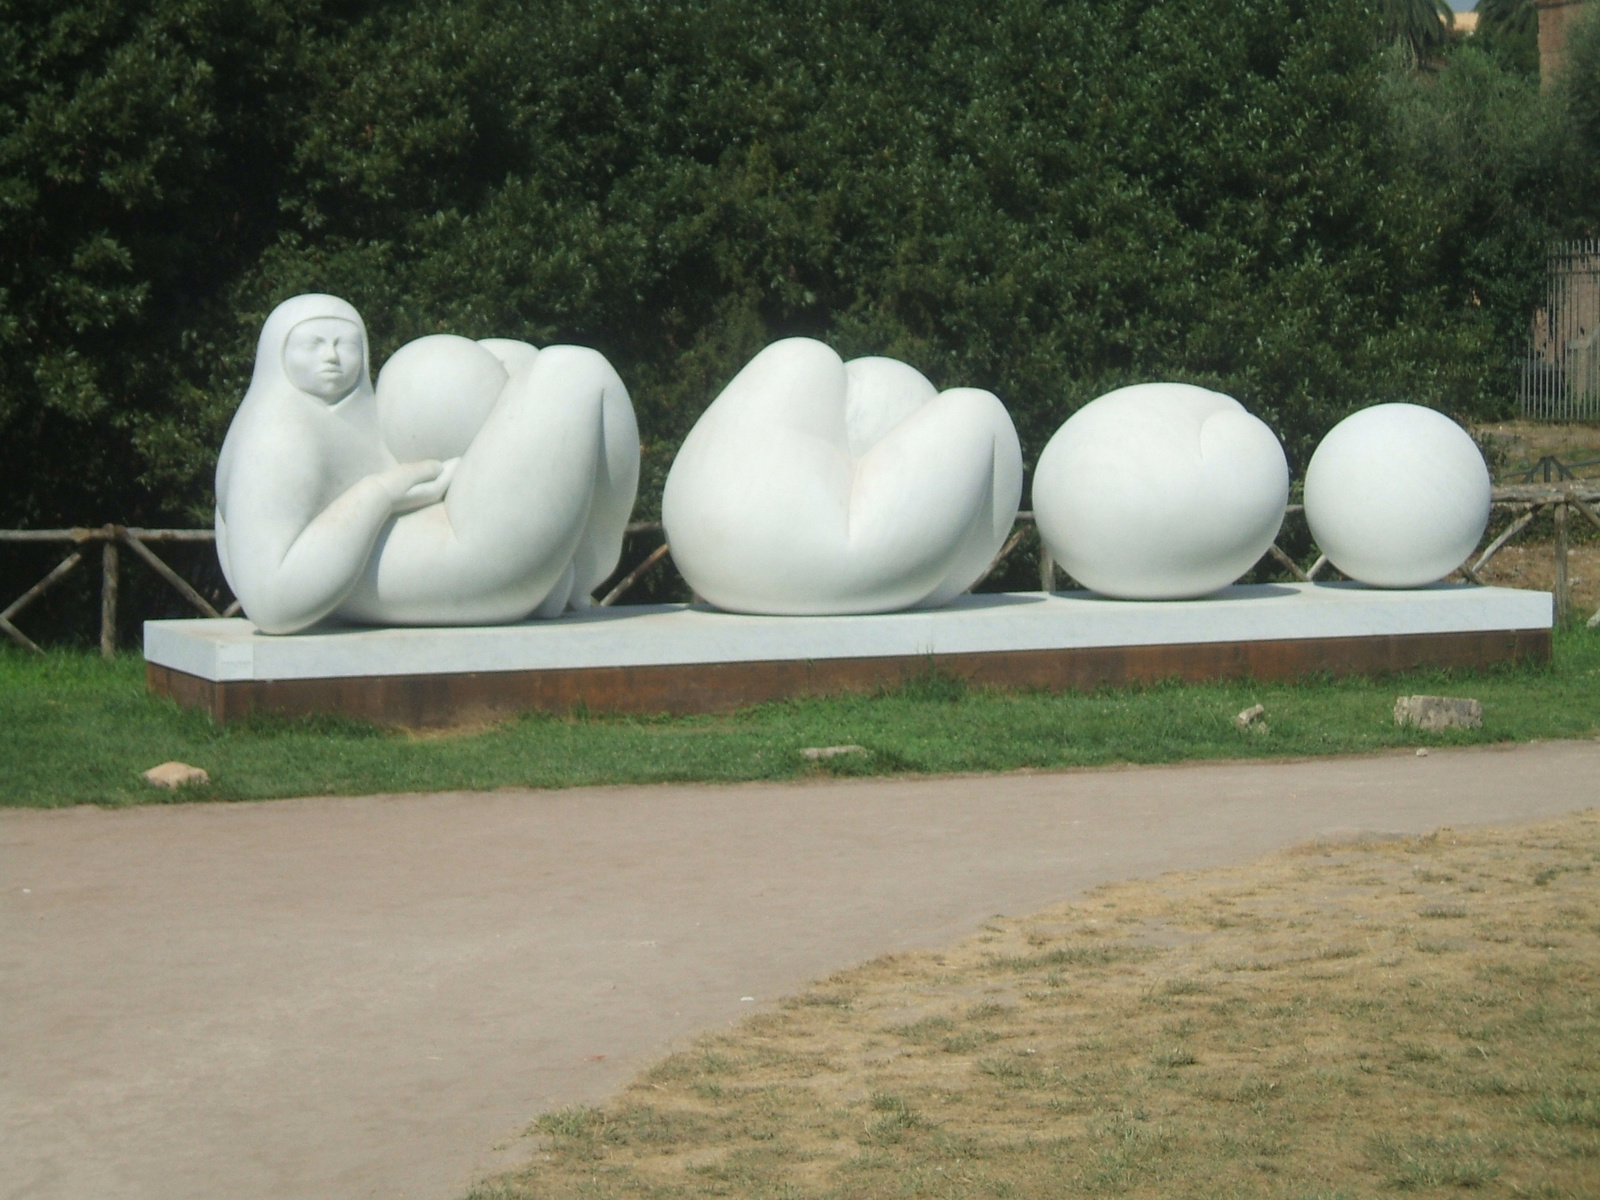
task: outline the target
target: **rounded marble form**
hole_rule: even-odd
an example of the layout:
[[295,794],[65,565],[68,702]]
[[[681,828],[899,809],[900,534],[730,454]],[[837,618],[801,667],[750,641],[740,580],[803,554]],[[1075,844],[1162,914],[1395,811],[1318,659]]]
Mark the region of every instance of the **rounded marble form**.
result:
[[1068,419],[1047,444],[1033,476],[1033,507],[1041,536],[1056,561],[1079,583],[1106,596],[1131,599],[1178,599],[1204,595],[1229,585],[1251,568],[1271,546],[1281,525],[1288,494],[1288,470],[1283,450],[1272,431],[1229,396],[1190,385],[1152,382],[1123,388],[1093,400]]
[[666,480],[661,511],[674,563],[699,596],[728,611],[775,615],[855,614],[944,605],[983,576],[1011,530],[1021,495],[1022,465],[1019,442],[1007,412],[995,396],[979,389],[959,388],[940,392],[912,366],[874,356],[847,362],[816,340],[791,337],[766,347],[723,389],[685,439]]
[[1305,512],[1312,536],[1333,565],[1350,578],[1374,586],[1392,588],[1419,587],[1442,579],[1468,558],[1483,535],[1490,514],[1491,480],[1481,453],[1467,431],[1434,409],[1392,402],[1360,410],[1333,427],[1314,452],[1305,479]]
[[509,380],[509,373],[501,358],[476,341],[454,335],[441,334],[422,337],[400,347],[380,370],[375,389],[379,425],[385,443],[399,462],[429,459],[444,461],[464,455],[483,426]]

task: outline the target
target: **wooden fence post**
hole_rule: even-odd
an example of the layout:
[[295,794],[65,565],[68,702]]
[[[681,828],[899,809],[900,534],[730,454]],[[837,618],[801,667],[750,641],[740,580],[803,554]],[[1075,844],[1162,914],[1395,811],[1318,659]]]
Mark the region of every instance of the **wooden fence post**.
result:
[[597,603],[601,607],[609,607],[628,590],[652,567],[671,552],[669,544],[664,542],[615,586],[608,594]]
[[1055,564],[1052,554],[1040,536],[1040,563],[1039,567],[1041,591],[1047,594],[1055,592]]
[[1569,618],[1571,602],[1568,574],[1568,505],[1563,502],[1554,506],[1554,565],[1555,621],[1558,626],[1565,624]]
[[203,615],[208,618],[216,618],[220,615],[211,604],[169,566],[151,551],[140,538],[141,533],[148,535],[148,531],[136,531],[121,527],[109,527],[118,538]]
[[1311,577],[1304,571],[1279,547],[1275,543],[1269,546],[1268,552],[1277,562],[1288,570],[1296,580],[1311,583]]
[[116,652],[119,575],[119,551],[115,540],[108,538],[103,544],[102,557],[102,581],[100,647],[102,658],[112,659]]

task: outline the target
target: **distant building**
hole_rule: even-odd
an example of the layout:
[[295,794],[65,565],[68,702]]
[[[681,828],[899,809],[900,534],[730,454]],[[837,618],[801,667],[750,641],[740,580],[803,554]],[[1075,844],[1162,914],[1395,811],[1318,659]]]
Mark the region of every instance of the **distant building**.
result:
[[1541,84],[1547,88],[1559,72],[1565,60],[1567,38],[1571,28],[1581,13],[1585,0],[1534,0],[1537,10]]

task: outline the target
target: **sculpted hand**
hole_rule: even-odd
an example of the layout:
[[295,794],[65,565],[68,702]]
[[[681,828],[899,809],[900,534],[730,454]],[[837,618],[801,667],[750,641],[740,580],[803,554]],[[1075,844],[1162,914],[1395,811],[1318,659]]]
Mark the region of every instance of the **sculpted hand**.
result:
[[445,475],[445,465],[436,460],[426,460],[419,462],[399,464],[375,477],[389,494],[393,515],[404,514],[437,502],[443,498],[453,471],[453,459],[449,475]]
[[416,484],[407,491],[401,502],[405,507],[396,509],[396,514],[412,511],[443,501],[460,461],[459,456],[443,462],[436,477],[424,482]]
[[438,474],[432,478],[416,484],[407,490],[395,510],[396,515],[416,510],[443,501],[460,461],[459,456],[438,464],[429,459],[429,465],[438,465]]

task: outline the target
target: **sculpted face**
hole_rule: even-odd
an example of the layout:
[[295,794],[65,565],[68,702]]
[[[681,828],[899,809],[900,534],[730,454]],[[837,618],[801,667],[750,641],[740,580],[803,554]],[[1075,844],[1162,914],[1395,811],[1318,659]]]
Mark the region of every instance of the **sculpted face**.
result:
[[350,394],[359,381],[365,352],[361,330],[352,322],[337,317],[320,317],[301,322],[290,331],[283,352],[283,363],[290,381],[299,389],[331,404]]

